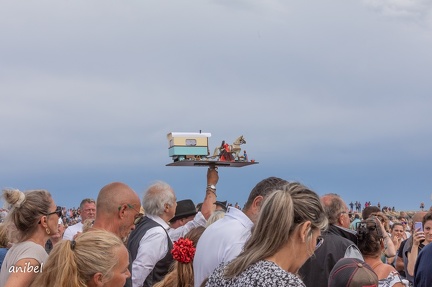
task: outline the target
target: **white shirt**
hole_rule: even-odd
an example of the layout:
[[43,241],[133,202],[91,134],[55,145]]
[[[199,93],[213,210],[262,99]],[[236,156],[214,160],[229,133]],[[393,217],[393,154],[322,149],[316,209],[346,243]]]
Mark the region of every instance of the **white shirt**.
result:
[[250,236],[253,223],[242,211],[234,207],[229,207],[224,217],[207,227],[198,242],[193,263],[194,273],[194,286],[199,287],[204,280],[215,270],[221,262],[227,262],[235,258],[242,250],[245,243]]
[[158,216],[146,215],[149,218],[161,225],[150,229],[147,231],[140,241],[136,258],[132,264],[132,286],[137,287],[141,286],[147,277],[154,268],[157,262],[164,258],[168,251],[168,237],[165,230],[169,228],[168,224],[163,219]]
[[168,233],[170,237],[173,242],[177,240],[181,237],[188,233],[191,230],[199,226],[201,226],[205,227],[207,222],[205,218],[200,211],[195,215],[194,219],[186,223],[186,224],[175,229],[174,228],[170,228],[168,229]]
[[79,232],[82,232],[83,226],[82,222],[79,222],[73,225],[68,227],[65,231],[63,235],[63,239],[69,240],[72,241],[74,236]]
[[[141,286],[158,261],[165,257],[168,251],[167,248],[168,243],[165,232],[160,226],[149,229],[140,241],[136,258],[132,264],[132,287]],[[198,212],[192,221],[190,221],[183,226],[181,226],[175,229],[169,227],[167,223],[164,220],[157,216],[147,215],[147,217],[155,221],[164,227],[170,237],[171,241],[175,241],[187,233],[194,228],[200,226],[205,226],[207,222],[201,212]]]

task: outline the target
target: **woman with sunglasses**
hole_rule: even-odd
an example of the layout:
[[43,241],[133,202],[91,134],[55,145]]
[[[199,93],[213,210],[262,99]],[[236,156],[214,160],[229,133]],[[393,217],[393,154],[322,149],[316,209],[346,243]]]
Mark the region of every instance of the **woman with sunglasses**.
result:
[[322,243],[321,230],[326,229],[328,221],[319,198],[316,193],[298,183],[289,183],[283,189],[273,192],[264,202],[257,222],[253,229],[250,239],[246,243],[242,253],[226,265],[221,265],[213,272],[205,283],[206,287],[227,286],[305,286],[301,279],[296,275],[299,269]]
[[14,287],[16,286],[25,287],[29,286],[37,274],[43,271],[43,264],[47,259],[48,255],[45,250],[45,244],[51,235],[58,232],[58,220],[62,213],[61,207],[56,206],[49,192],[45,190],[35,190],[24,192],[14,189],[3,190],[3,196],[5,200],[11,207],[5,222],[8,238],[13,245],[7,253],[1,268],[0,277],[0,286],[7,287]]

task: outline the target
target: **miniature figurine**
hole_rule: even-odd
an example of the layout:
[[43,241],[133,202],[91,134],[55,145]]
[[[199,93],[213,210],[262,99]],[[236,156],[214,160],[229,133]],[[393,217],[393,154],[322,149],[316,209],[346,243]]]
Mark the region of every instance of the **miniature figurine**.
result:
[[246,150],[244,150],[243,160],[247,162],[248,160],[248,158]]
[[[222,161],[229,161],[240,160],[240,156],[239,156],[241,149],[240,145],[245,144],[246,144],[246,140],[244,138],[242,134],[241,136],[236,139],[231,145],[226,144],[223,140],[222,143],[220,147],[215,148],[214,152],[213,157],[218,157],[219,155],[219,160]],[[226,155],[224,156],[225,160],[221,160],[221,154],[223,153],[223,149],[224,150],[231,154],[232,158],[228,156],[228,160]],[[229,147],[229,152],[228,150]]]

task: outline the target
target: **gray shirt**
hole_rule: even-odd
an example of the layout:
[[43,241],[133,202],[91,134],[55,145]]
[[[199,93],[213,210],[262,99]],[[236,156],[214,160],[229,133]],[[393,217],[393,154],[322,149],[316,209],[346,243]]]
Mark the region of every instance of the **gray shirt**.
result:
[[[48,255],[44,247],[31,241],[25,241],[18,243],[14,244],[8,251],[1,267],[0,278],[0,286],[5,286],[6,283],[11,273],[16,272],[15,265],[19,260],[24,259],[34,259],[38,261],[41,265],[41,269],[37,272],[41,272],[43,268],[43,263],[48,259]],[[35,269],[33,272],[37,273]],[[27,272],[31,272],[29,269]],[[22,271],[25,272],[26,270]]]

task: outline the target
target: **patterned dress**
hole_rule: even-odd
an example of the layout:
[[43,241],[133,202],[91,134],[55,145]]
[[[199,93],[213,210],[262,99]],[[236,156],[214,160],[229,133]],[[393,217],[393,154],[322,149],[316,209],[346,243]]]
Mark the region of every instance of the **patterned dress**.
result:
[[232,278],[224,278],[223,274],[225,265],[221,264],[209,277],[205,287],[221,287],[225,286],[236,287],[248,287],[252,286],[263,287],[277,287],[281,286],[298,287],[305,287],[305,286],[301,279],[295,275],[284,270],[274,263],[269,261],[261,260],[250,266],[236,277]]
[[390,273],[387,278],[379,280],[379,287],[390,287],[397,283],[403,283],[401,278],[398,272],[396,271],[394,271]]

